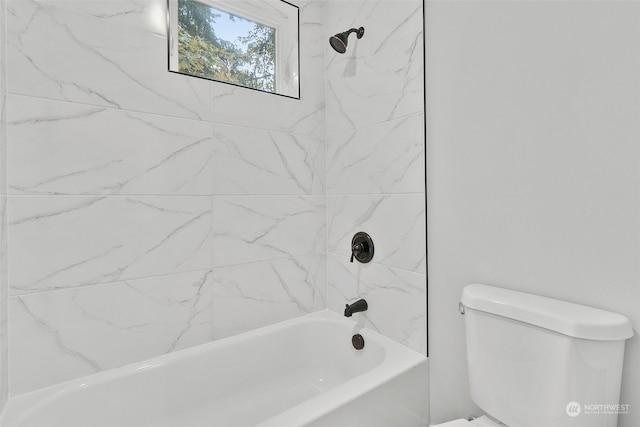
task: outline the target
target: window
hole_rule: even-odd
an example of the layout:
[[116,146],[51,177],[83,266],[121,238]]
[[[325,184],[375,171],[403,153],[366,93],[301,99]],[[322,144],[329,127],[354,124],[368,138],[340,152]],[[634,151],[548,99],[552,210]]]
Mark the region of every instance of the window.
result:
[[218,81],[276,94],[299,98],[298,53],[298,8],[281,0],[169,0],[169,70],[180,73]]

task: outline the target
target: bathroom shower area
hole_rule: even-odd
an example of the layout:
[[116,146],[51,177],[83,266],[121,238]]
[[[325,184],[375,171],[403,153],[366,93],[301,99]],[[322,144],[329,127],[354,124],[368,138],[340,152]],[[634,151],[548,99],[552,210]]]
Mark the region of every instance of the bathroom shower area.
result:
[[[10,411],[17,398],[94,375],[137,364],[230,339],[273,324],[328,310],[343,318],[345,305],[366,298],[368,311],[352,315],[353,324],[376,333],[419,359],[421,388],[426,394],[426,255],[423,18],[423,1],[287,1],[297,16],[299,67],[294,69],[298,93],[277,94],[170,72],[166,0],[55,0],[1,1],[2,185],[2,274],[0,280],[1,406]],[[350,262],[353,234],[363,231],[375,241],[375,254],[370,263]],[[344,53],[337,53],[328,42],[331,35],[366,26],[363,38],[352,33]],[[217,363],[217,369],[239,366],[244,354]],[[3,421],[20,426],[20,412],[37,405],[30,403]],[[285,356],[262,370],[278,370],[291,364]],[[362,332],[370,352],[378,344]],[[344,344],[353,351],[350,334]],[[260,372],[260,361],[250,364]],[[267,350],[251,349],[258,356]]]
[[[496,426],[501,419],[511,427],[638,427],[640,423],[640,126],[640,1],[251,0],[0,0],[0,427],[361,427]],[[614,414],[587,413],[604,404],[617,404]]]

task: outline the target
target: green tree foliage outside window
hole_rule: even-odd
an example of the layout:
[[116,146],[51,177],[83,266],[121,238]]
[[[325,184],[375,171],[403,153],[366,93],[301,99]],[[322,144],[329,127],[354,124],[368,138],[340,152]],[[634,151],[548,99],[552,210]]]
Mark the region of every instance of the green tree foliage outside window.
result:
[[253,27],[247,34],[233,41],[225,40],[217,36],[215,29],[216,21],[221,19],[243,19],[224,12],[226,18],[217,9],[193,0],[178,0],[178,55],[180,72],[204,78],[222,81],[269,92],[275,92],[275,29],[252,21]]

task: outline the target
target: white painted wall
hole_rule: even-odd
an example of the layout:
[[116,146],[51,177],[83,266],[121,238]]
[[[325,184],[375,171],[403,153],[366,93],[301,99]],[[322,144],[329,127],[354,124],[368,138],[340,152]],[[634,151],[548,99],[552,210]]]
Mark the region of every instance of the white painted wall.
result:
[[619,312],[631,318],[637,335],[628,341],[621,402],[631,404],[631,415],[620,416],[620,427],[640,426],[640,251],[640,2],[578,1],[426,1],[426,72],[427,118],[430,366],[432,422],[439,422],[478,413],[467,392],[463,322],[456,309],[461,289],[468,283],[479,282],[536,293]]
[[4,408],[8,395],[8,296],[6,230],[6,67],[6,39],[5,35],[6,1],[0,0],[0,414]]

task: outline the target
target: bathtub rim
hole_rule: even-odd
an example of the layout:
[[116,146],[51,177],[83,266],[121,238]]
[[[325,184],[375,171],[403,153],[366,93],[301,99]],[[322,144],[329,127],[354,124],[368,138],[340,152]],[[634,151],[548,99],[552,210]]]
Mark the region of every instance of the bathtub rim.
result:
[[[160,369],[164,366],[220,348],[230,347],[237,343],[289,328],[293,325],[311,322],[327,322],[338,323],[351,329],[353,333],[363,333],[366,339],[381,345],[385,351],[385,356],[381,363],[366,373],[350,379],[330,390],[289,408],[277,415],[262,421],[259,426],[271,426],[271,420],[289,418],[293,414],[297,414],[305,423],[311,422],[405,373],[427,363],[427,357],[367,327],[363,327],[352,318],[346,318],[327,308],[305,315],[268,325],[249,331],[147,359],[102,371],[10,397],[0,417],[0,424],[10,426],[22,422],[63,395],[76,392],[84,388],[119,379],[141,371]],[[324,405],[317,405],[318,399]]]

